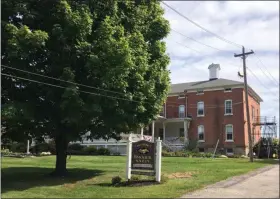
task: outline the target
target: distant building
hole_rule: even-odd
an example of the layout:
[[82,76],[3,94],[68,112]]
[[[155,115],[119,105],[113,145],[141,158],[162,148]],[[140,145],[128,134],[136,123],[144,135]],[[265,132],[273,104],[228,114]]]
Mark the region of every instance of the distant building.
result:
[[[134,135],[135,139],[140,139],[144,136],[150,135],[149,139],[155,139],[159,137],[163,139],[164,144],[174,150],[181,149],[186,143],[198,141],[198,150],[201,152],[213,152],[219,138],[217,151],[228,155],[233,154],[248,155],[248,132],[247,132],[244,83],[242,82],[219,78],[220,64],[212,64],[208,67],[209,71],[209,79],[204,81],[182,83],[171,85],[171,90],[160,114],[156,121],[144,128],[135,130]],[[90,141],[83,140],[83,145],[95,145],[99,147],[108,147],[113,151],[117,151],[125,155],[126,141],[124,138],[120,143],[113,140],[106,141],[102,140]],[[249,103],[251,128],[255,118],[259,118],[261,97],[249,86]],[[259,133],[254,133],[254,143],[258,140],[260,136],[260,126],[257,126],[253,129]]]

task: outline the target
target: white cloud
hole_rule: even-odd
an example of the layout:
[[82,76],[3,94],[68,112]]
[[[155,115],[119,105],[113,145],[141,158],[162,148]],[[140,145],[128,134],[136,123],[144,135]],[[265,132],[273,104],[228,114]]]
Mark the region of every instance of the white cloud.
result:
[[[279,22],[279,1],[222,1],[206,1],[202,2],[194,1],[166,1],[166,3],[181,13],[207,29],[233,42],[244,45],[247,51],[253,49],[257,56],[251,54],[247,60],[247,66],[258,78],[254,77],[248,70],[248,84],[262,97],[264,101],[261,105],[261,114],[264,116],[276,116],[279,124]],[[227,43],[215,37],[196,26],[177,14],[173,11],[162,4],[162,6],[165,10],[165,16],[169,21],[172,29],[201,42],[219,49],[230,52],[219,51],[205,46],[184,37],[172,31],[166,39],[168,52],[171,57],[171,63],[169,67],[171,71],[171,79],[172,83],[176,83],[194,81],[198,81],[208,79],[208,66],[212,63],[219,63],[221,66],[220,77],[233,80],[242,81],[237,75],[237,71],[242,69],[242,59],[234,57],[234,53],[241,54],[241,48]],[[262,64],[258,61],[257,57],[261,58]],[[184,47],[180,44],[186,45]]]

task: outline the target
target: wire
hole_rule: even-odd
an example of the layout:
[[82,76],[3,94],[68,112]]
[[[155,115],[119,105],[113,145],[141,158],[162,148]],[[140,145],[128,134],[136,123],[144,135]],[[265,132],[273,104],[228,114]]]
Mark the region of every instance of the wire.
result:
[[196,40],[181,33],[171,28],[172,31],[175,32],[180,35],[186,38],[196,42],[207,47],[211,48],[215,50],[227,52],[231,52],[230,51],[222,50],[215,47],[213,47],[204,43],[200,42]]
[[97,87],[81,84],[70,81],[63,80],[58,78],[51,77],[36,73],[25,70],[20,69],[4,65],[0,65],[6,68],[8,68],[14,70],[20,71],[22,72],[31,74],[47,78],[59,81],[68,83],[80,86],[83,86],[89,88],[100,90],[113,93],[118,94],[120,94],[123,95],[127,93],[116,92],[118,91],[113,91],[105,89],[102,89]]
[[266,87],[260,80],[252,71],[251,69],[247,67],[248,71],[262,84],[265,88],[271,91],[274,96],[275,94],[275,92],[274,94],[272,90],[269,89],[271,88]]
[[161,1],[163,4],[175,12],[179,15],[184,18],[191,23],[195,25],[205,31],[213,35],[223,41],[238,47],[242,47],[242,45],[235,43],[224,38],[208,30],[192,20],[185,16],[175,9],[163,1]]
[[[43,84],[54,87],[61,88],[68,88],[63,86],[51,84],[39,81],[26,78],[15,76],[3,73],[0,74],[6,76],[10,77],[24,80],[37,83]],[[139,101],[126,99],[112,96],[100,94],[98,93],[90,92],[79,90],[79,92],[85,93],[93,95],[98,96],[108,97],[109,98],[122,100],[127,101],[142,103],[142,102]]]
[[172,41],[184,47],[194,51],[198,53],[200,53],[200,51],[196,50],[185,45],[173,40],[169,40]]
[[[176,41],[171,40],[169,41],[175,42],[180,45],[188,49],[195,51],[196,53],[200,53],[200,51],[194,49],[180,43]],[[234,64],[227,62],[227,64],[240,68],[241,67]],[[214,58],[210,55],[204,55],[205,57],[209,57],[210,59],[210,56],[212,60]],[[185,61],[181,66],[181,67],[187,63],[189,61]]]
[[[277,85],[278,86],[279,86],[279,82],[276,80],[274,78],[268,70],[267,68],[263,63],[259,57],[254,53],[255,56],[258,60],[264,67],[264,69],[265,67],[267,71],[270,76],[272,77],[273,81],[275,81]],[[266,75],[265,72],[264,74]],[[268,77],[268,76],[267,75],[267,77]]]

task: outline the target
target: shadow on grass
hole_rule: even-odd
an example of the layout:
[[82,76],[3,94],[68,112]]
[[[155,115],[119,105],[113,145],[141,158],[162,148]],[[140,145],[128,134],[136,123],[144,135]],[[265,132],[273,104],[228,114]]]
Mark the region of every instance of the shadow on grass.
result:
[[52,177],[49,174],[55,169],[51,168],[29,167],[12,167],[6,168],[1,169],[2,194],[9,191],[20,191],[25,190],[31,188],[43,186],[51,186],[62,185],[68,183],[74,183],[78,181],[89,179],[103,174],[103,171],[99,170],[79,169],[68,169],[69,174],[65,177],[58,178]]
[[254,162],[262,163],[267,164],[279,164],[279,159],[254,159]]
[[153,180],[139,180],[141,181],[136,181],[122,182],[116,185],[112,185],[111,183],[103,183],[95,184],[95,185],[103,187],[135,187],[142,186],[140,187],[145,186],[156,185],[160,184],[160,183]]

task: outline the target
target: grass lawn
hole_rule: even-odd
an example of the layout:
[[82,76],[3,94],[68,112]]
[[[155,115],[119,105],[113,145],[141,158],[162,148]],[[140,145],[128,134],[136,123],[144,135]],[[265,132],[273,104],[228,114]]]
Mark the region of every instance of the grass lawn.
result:
[[55,156],[50,156],[46,157],[24,158],[14,158],[2,157],[1,177],[2,183],[2,198],[29,198],[33,197],[64,198],[80,198],[84,197],[91,198],[119,198],[123,197],[132,198],[172,198],[179,197],[189,191],[201,188],[206,185],[223,180],[232,176],[242,174],[254,169],[260,168],[272,163],[271,161],[258,161],[251,163],[246,159],[214,159],[192,158],[162,157],[162,174],[169,174],[179,172],[194,172],[195,174],[189,178],[185,178],[169,179],[165,184],[136,187],[113,187],[109,185],[113,176],[119,175],[125,179],[125,166],[126,158],[121,156],[72,156],[68,163],[68,168],[71,173],[69,177],[62,179],[51,178],[46,175],[52,171],[55,163]]

